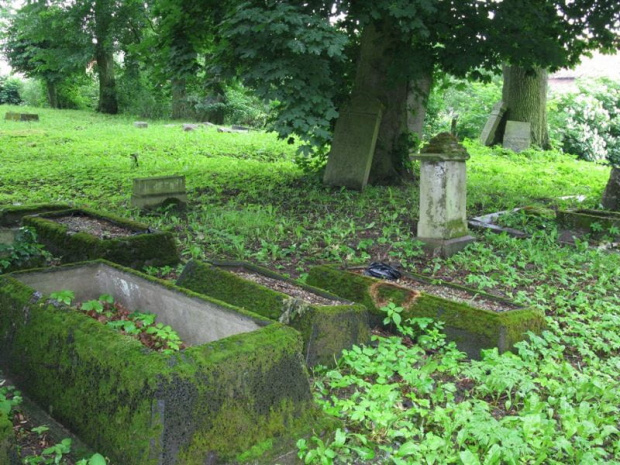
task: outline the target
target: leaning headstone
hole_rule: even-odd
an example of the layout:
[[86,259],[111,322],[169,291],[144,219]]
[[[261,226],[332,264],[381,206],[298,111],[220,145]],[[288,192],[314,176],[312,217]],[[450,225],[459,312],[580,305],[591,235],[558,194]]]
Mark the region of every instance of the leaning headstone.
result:
[[146,122],[140,121],[136,121],[138,122],[134,122],[134,127],[139,128],[148,128],[148,123]]
[[352,98],[348,106],[342,110],[336,124],[332,145],[323,181],[325,185],[342,186],[357,190],[363,190],[367,183],[374,153],[383,112],[383,105],[377,99],[359,95]]
[[455,137],[449,133],[442,133],[430,140],[428,144],[414,158],[421,161],[420,178],[420,194],[419,219],[417,227],[417,238],[424,243],[427,251],[433,255],[450,256],[457,252],[475,239],[468,234],[466,211],[466,161],[470,157],[464,147],[460,145]]
[[531,125],[529,122],[507,121],[503,141],[503,147],[514,151],[515,152],[520,152],[529,148],[531,143]]
[[187,197],[184,176],[167,176],[163,177],[139,178],[133,179],[133,194],[131,198],[131,203],[133,207],[145,208],[158,206],[170,202],[174,202],[178,204],[183,204],[187,203]]
[[492,144],[495,138],[497,129],[502,118],[505,113],[507,108],[502,100],[494,105],[490,115],[480,136],[480,142],[484,145],[488,146]]

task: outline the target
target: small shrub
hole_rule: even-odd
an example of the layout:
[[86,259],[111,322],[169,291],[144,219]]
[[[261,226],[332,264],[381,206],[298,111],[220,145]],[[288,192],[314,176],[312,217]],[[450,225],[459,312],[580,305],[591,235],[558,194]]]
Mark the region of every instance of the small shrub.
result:
[[22,103],[22,99],[20,95],[22,87],[22,83],[20,79],[16,78],[0,76],[0,104],[18,105]]

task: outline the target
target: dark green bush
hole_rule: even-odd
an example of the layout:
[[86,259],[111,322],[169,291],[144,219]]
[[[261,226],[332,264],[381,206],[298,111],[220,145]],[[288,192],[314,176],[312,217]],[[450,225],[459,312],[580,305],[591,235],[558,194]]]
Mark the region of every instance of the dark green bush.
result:
[[4,76],[0,76],[0,104],[6,104],[17,105],[22,103],[21,92],[22,87],[22,83],[20,79],[16,78],[8,77]]

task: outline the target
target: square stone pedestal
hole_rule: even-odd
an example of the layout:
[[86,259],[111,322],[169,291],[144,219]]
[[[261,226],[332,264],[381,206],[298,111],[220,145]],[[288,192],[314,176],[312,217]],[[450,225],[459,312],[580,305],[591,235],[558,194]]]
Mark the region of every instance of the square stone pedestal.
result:
[[417,237],[417,239],[424,243],[423,248],[426,253],[434,257],[437,256],[446,258],[455,254],[462,250],[469,244],[475,241],[474,237],[470,235],[460,237],[451,239],[440,239]]

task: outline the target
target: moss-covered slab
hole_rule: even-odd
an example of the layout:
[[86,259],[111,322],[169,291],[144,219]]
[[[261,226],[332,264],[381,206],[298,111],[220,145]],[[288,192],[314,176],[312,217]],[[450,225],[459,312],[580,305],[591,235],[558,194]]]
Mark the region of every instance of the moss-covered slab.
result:
[[[319,416],[313,403],[306,369],[301,354],[302,340],[295,330],[252,313],[105,261],[96,261],[41,270],[33,270],[0,276],[0,362],[18,386],[94,449],[108,456],[117,464],[183,464],[226,463],[257,444],[299,437],[303,429],[314,427]],[[191,347],[172,355],[149,351],[133,338],[118,333],[83,314],[63,305],[47,300],[46,293],[60,288],[74,290],[77,301],[108,293],[128,308],[157,313],[162,322],[172,325]]]
[[0,206],[0,227],[18,227],[22,225],[22,218],[27,215],[34,215],[53,211],[66,210],[72,208],[66,204],[30,204],[28,205],[21,205],[17,206],[13,205],[4,206]]
[[[341,269],[337,267],[324,265],[311,269],[307,281],[311,285],[325,289],[344,298],[363,304],[369,310],[372,324],[381,324],[384,314],[380,309],[390,301],[404,308],[403,318],[422,317],[430,317],[444,322],[448,339],[455,341],[459,348],[473,358],[479,358],[481,349],[497,347],[501,352],[513,349],[515,343],[524,339],[528,331],[539,333],[546,326],[543,312],[528,308],[520,308],[510,302],[487,294],[488,299],[504,301],[509,310],[498,312],[484,309],[400,286],[394,283],[377,279]],[[481,292],[458,286],[461,290],[469,290],[473,296]],[[424,282],[425,277],[409,275],[410,278]],[[442,283],[446,286],[453,286],[448,283]]]
[[611,230],[615,229],[616,231],[620,230],[620,212],[588,209],[579,209],[575,210],[558,210],[556,213],[556,218],[560,228],[584,234],[591,234],[596,237],[605,235],[609,235]]
[[[333,365],[343,350],[354,345],[368,342],[370,335],[367,310],[361,305],[352,303],[322,290],[295,282],[267,269],[246,262],[219,262],[205,263],[191,260],[185,268],[176,284],[259,314],[270,319],[290,325],[301,333],[304,341],[304,354],[306,362],[310,367],[318,364]],[[238,274],[239,271],[258,275],[281,282],[288,283],[310,294],[333,300],[333,304],[322,304],[310,303],[302,298],[294,297],[277,290],[272,286],[246,279]]]
[[[177,264],[180,260],[174,236],[169,232],[153,231],[147,225],[122,218],[85,209],[71,209],[44,213],[36,216],[25,216],[22,223],[35,229],[39,240],[54,254],[60,256],[64,263],[76,262],[102,258],[123,265],[138,269],[147,266],[160,266]],[[54,221],[64,218],[82,216],[102,220],[116,226],[127,230],[127,235],[110,238],[100,238],[89,232],[75,232],[70,230],[68,226]]]

